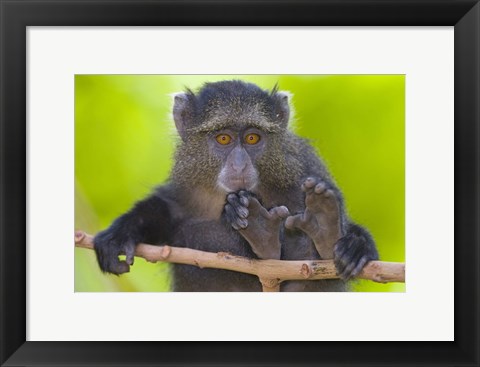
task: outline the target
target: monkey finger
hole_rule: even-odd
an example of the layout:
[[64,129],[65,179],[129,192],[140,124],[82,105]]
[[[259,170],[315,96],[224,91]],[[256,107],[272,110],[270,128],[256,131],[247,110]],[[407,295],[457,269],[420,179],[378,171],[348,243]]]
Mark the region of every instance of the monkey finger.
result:
[[246,196],[240,196],[239,200],[240,200],[241,205],[245,206],[246,207],[250,206],[249,205],[249,198]]
[[240,229],[244,229],[248,227],[248,220],[246,219],[238,219],[236,222],[236,223]]
[[235,206],[236,205],[238,205],[239,201],[238,195],[235,193],[231,193],[227,195],[226,199],[228,203]]
[[237,219],[231,223],[232,228],[238,231],[239,230],[245,229],[248,225],[248,221],[245,219]]
[[247,218],[249,214],[249,210],[243,205],[242,204],[240,198],[236,195],[238,194],[229,194],[227,197],[227,202],[232,206],[236,213],[240,218]]
[[337,244],[334,250],[334,260],[337,270],[339,274],[342,279],[347,280],[356,275],[363,267],[367,261],[367,257],[362,254],[361,248],[355,241],[351,241],[346,243],[343,241],[343,246],[338,246],[338,244],[342,243],[342,238]]
[[285,227],[288,229],[295,229],[300,227],[301,220],[302,214],[298,214],[293,216],[288,216],[285,221]]
[[[327,189],[329,190],[327,190],[324,192],[324,196],[327,198],[330,198],[334,196],[334,194],[333,190]],[[333,201],[333,203],[336,203],[336,201]]]
[[238,195],[240,202],[243,206],[248,207],[249,203],[249,200],[252,196],[253,195],[249,192],[245,190],[240,190],[238,193]]
[[266,217],[268,216],[268,212],[266,210],[261,204],[255,197],[251,197],[249,201],[249,205],[248,207],[250,214],[251,217],[256,217],[260,215]]
[[236,230],[245,229],[248,225],[248,221],[244,218],[240,218],[237,213],[235,209],[232,205],[228,204],[226,204],[224,208],[225,210],[225,215],[228,223]]
[[235,209],[239,217],[244,219],[248,217],[249,215],[249,211],[246,207],[242,206],[240,206],[236,208]]
[[238,217],[245,219],[246,218],[249,216],[249,210],[244,206],[240,205],[240,204],[238,201],[237,205],[232,205],[232,206],[236,213]]
[[[315,187],[314,192],[317,194],[321,194],[327,190],[327,186],[325,182],[321,181],[323,182],[318,183]],[[328,191],[332,191],[330,190],[329,190],[325,193],[327,196],[328,192]]]
[[306,188],[312,188],[317,182],[317,180],[313,177],[309,177],[305,180],[304,184]]
[[302,185],[302,190],[305,192],[309,191],[316,185],[317,181],[315,178],[311,177],[310,177],[306,179]]
[[130,266],[125,261],[121,261],[117,259],[115,259],[110,265],[108,271],[117,275],[118,275],[129,272],[130,270]]
[[229,204],[226,204],[224,208],[225,214],[225,216],[228,222],[232,224],[238,219],[238,217],[233,206]]
[[130,266],[134,264],[134,257],[135,249],[135,245],[126,245],[125,248],[125,253],[126,257],[125,262]]
[[346,263],[342,261],[342,259],[335,257],[334,258],[334,263],[338,276],[343,279],[342,276],[343,273],[346,267]]
[[233,229],[237,230],[237,231],[241,229],[241,228],[236,222],[232,222],[231,225]]
[[357,264],[355,268],[351,271],[351,276],[354,277],[358,275],[369,261],[369,258],[365,256],[363,256]]
[[356,276],[361,271],[368,261],[368,259],[365,255],[360,257],[356,256],[355,258],[346,260],[346,259],[340,259],[340,263],[343,260],[343,264],[339,265],[339,276],[344,280],[348,280]]
[[278,206],[280,207],[275,207],[270,210],[269,213],[272,219],[280,220],[286,218],[291,214],[286,206]]
[[345,280],[349,280],[352,276],[352,272],[354,269],[356,265],[354,262],[351,262],[344,267],[342,272],[339,275],[341,279]]

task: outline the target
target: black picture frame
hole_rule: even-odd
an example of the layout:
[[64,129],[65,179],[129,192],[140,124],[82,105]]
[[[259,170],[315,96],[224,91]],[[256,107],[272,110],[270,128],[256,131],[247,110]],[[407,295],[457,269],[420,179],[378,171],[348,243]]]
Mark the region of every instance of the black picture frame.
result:
[[[91,366],[95,365],[148,366],[206,365],[247,366],[295,365],[299,366],[328,365],[386,365],[479,366],[479,309],[479,210],[480,34],[480,6],[477,0],[355,0],[317,1],[308,0],[248,1],[187,0],[183,1],[110,0],[98,1],[0,0],[1,43],[0,206],[0,261],[1,321],[0,362],[2,366]],[[190,342],[26,342],[26,182],[26,26],[152,26],[157,25],[182,26],[418,26],[454,26],[455,61],[455,341],[448,342]]]

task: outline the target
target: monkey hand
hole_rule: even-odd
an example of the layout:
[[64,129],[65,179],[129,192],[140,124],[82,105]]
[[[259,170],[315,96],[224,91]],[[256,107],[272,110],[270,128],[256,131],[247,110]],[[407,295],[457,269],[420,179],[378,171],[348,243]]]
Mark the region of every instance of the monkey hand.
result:
[[336,243],[334,251],[334,260],[337,272],[342,279],[347,280],[358,275],[367,263],[372,260],[378,260],[379,256],[374,244],[373,238],[371,236],[364,228],[355,224],[349,224],[345,236],[343,237]]
[[247,191],[242,190],[237,193],[232,193],[227,196],[227,202],[225,206],[225,212],[227,221],[248,241],[256,255],[261,259],[280,259],[281,253],[280,232],[283,219],[289,215],[288,209],[284,206],[275,207],[269,210],[265,209],[255,197]]
[[[117,231],[115,225],[97,234],[94,239],[94,247],[99,265],[102,271],[119,275],[123,273],[129,272],[131,264],[133,266],[135,247],[137,242],[132,239],[127,233],[121,230]],[[126,255],[125,261],[121,261],[118,257],[120,255]]]
[[332,259],[334,256],[334,248],[335,244],[340,238],[342,234],[340,214],[340,203],[334,190],[324,180],[308,177],[302,185],[302,189],[305,193],[305,210],[303,213],[288,217],[285,222],[285,227],[289,229],[299,229],[306,233],[314,242],[316,248],[319,254],[322,259]]

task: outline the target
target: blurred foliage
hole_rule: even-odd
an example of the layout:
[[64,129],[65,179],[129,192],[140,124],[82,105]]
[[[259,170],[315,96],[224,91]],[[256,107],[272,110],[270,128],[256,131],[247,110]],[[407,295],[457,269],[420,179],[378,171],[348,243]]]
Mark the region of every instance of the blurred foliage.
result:
[[[377,243],[382,261],[405,261],[405,77],[401,75],[211,75],[76,75],[75,80],[75,227],[93,234],[106,227],[118,216],[168,178],[177,136],[171,116],[171,94],[189,88],[195,90],[205,82],[229,79],[240,79],[253,82],[265,89],[271,89],[277,82],[281,90],[292,92],[295,112],[292,128],[298,134],[309,139],[324,159],[337,183],[343,192],[350,217],[370,230]],[[93,251],[75,248],[75,291],[168,291],[171,281],[167,264],[150,264],[138,258],[130,273],[119,277],[102,274],[98,268]],[[403,284],[378,284],[367,281],[356,281],[353,290],[389,292],[406,290]]]

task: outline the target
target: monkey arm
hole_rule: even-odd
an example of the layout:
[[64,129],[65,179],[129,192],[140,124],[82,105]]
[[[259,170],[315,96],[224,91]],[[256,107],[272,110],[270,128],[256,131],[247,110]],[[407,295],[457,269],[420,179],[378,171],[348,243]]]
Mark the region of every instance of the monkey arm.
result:
[[232,193],[227,196],[227,203],[225,206],[225,214],[228,222],[248,241],[254,252],[260,259],[280,259],[281,254],[280,231],[283,219],[289,215],[289,211],[285,206],[275,207],[269,210],[265,209],[256,198],[247,192],[242,190],[237,193]]
[[[171,228],[170,211],[167,202],[157,193],[136,203],[134,207],[128,212],[117,218],[110,227],[96,235],[94,239],[94,247],[96,252],[99,265],[102,271],[117,274],[121,274],[129,271],[130,267],[133,263],[135,248],[138,243],[143,242],[157,244],[169,241],[171,237]],[[118,256],[123,254],[126,255],[125,261],[119,260]]]

